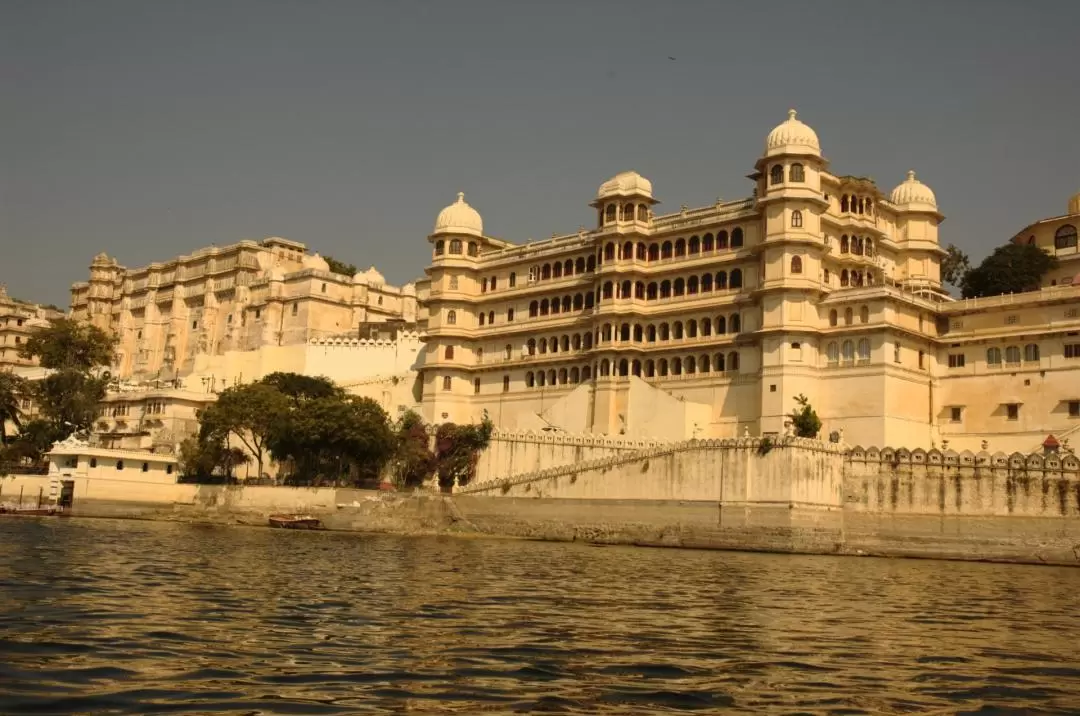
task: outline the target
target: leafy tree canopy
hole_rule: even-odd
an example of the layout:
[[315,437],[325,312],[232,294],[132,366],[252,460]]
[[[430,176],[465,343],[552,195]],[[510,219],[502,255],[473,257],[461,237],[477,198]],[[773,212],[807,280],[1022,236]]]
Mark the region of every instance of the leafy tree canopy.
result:
[[351,277],[357,273],[355,265],[346,263],[328,255],[324,255],[323,258],[327,263],[331,272],[344,275]]
[[22,428],[22,418],[21,401],[30,395],[30,389],[26,380],[10,372],[0,370],[0,446],[7,445],[9,441],[7,431],[8,423],[12,424],[17,432]]
[[801,394],[795,397],[797,408],[788,416],[791,421],[796,436],[806,438],[816,438],[821,429],[822,423],[816,412],[809,403],[809,399],[805,395]]
[[205,484],[231,483],[235,481],[233,474],[236,468],[250,461],[249,455],[242,449],[229,446],[221,439],[200,440],[190,436],[181,443],[179,454],[181,482]]
[[963,298],[972,298],[1030,291],[1038,289],[1044,274],[1057,266],[1057,259],[1033,244],[1008,243],[998,248],[975,268],[968,271],[962,279],[960,286]]
[[236,437],[257,461],[258,475],[262,475],[267,442],[287,416],[290,405],[289,398],[272,385],[260,382],[230,387],[220,393],[216,402],[206,408],[200,416],[200,442],[207,443],[215,440],[226,442],[229,437]]
[[52,320],[50,325],[31,334],[19,349],[20,356],[27,359],[37,359],[42,367],[59,371],[89,372],[94,369],[111,365],[115,354],[115,339],[95,326],[64,318]]
[[274,387],[289,398],[295,407],[299,407],[302,403],[313,399],[335,397],[344,397],[344,391],[327,378],[321,376],[317,377],[288,372],[275,372],[264,377],[260,382]]
[[942,260],[941,265],[941,281],[952,286],[959,287],[965,275],[970,269],[970,261],[968,255],[956,246],[950,243],[945,249],[947,254]]
[[475,475],[475,470],[480,452],[488,446],[493,430],[493,425],[485,411],[482,422],[478,425],[458,425],[451,423],[440,424],[436,432],[436,456],[438,467],[439,485],[445,490],[450,490],[454,485],[463,486],[468,484]]

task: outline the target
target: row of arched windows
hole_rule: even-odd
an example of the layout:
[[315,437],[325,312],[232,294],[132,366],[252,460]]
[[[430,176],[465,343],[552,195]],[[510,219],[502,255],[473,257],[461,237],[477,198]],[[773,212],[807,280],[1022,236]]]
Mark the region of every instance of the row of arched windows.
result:
[[[526,344],[526,353],[530,356],[541,354],[564,352],[583,350],[590,350],[593,346],[593,336],[591,332],[583,334],[563,335],[559,337],[554,336],[547,338],[530,338]],[[512,350],[508,344],[505,348],[505,354],[507,359],[511,358]]]
[[[793,163],[787,171],[788,182],[795,183],[801,183],[805,181],[805,175],[804,166],[800,163]],[[784,183],[785,177],[784,165],[778,164],[771,167],[770,174],[770,184],[775,185]]]
[[601,214],[601,221],[602,225],[610,224],[619,221],[627,222],[636,220],[640,222],[647,223],[650,218],[650,211],[647,204],[642,204],[626,203],[621,205],[614,203],[606,205]]
[[[718,373],[734,373],[740,370],[740,360],[738,351],[733,351],[726,354],[722,353],[707,355],[642,360],[638,359],[621,359],[617,361],[603,359],[597,364],[596,373],[598,377],[616,376],[620,377],[635,376],[646,378]],[[592,379],[591,366],[575,367],[552,369],[545,371],[528,371],[525,375],[525,384],[527,388],[574,384]]]
[[[463,242],[459,239],[450,239],[448,249],[446,242],[441,239],[436,241],[434,252],[435,256],[440,256],[446,253],[453,255],[462,255],[464,247]],[[478,255],[478,244],[475,242],[469,242],[467,246],[467,252],[468,256],[474,257]]]
[[861,287],[865,285],[874,285],[875,281],[873,271],[851,270],[843,269],[840,275],[840,285],[843,287]]
[[[540,266],[534,266],[530,268],[530,280],[535,281],[555,279],[595,272],[597,263],[595,255],[586,257],[580,257],[576,259],[567,259],[562,262],[547,263]],[[510,286],[512,287],[516,284],[511,273]]]
[[846,254],[851,253],[857,255],[865,255],[869,257],[874,256],[874,251],[873,240],[869,237],[860,237],[852,235],[850,238],[846,234],[841,236],[840,243],[840,254]]
[[623,261],[634,260],[646,262],[686,257],[723,250],[742,248],[744,244],[744,236],[742,227],[735,227],[730,234],[725,230],[718,232],[715,237],[712,233],[707,233],[700,237],[695,234],[688,239],[680,238],[670,241],[648,243],[627,241],[620,246],[613,242],[608,242],[598,254],[599,261]]
[[[869,309],[867,305],[862,305],[859,310],[860,323],[865,324],[869,322]],[[844,312],[844,317],[845,325],[853,325],[854,313],[852,307],[847,307]],[[834,309],[829,311],[829,324],[832,328],[838,325],[838,311]]]
[[869,197],[865,197],[854,195],[842,194],[840,204],[840,211],[843,213],[852,213],[873,215],[873,199]]
[[729,273],[724,271],[685,278],[680,277],[673,280],[646,283],[641,281],[633,282],[626,280],[620,283],[607,281],[600,288],[600,300],[617,299],[636,299],[648,301],[725,290],[735,290],[743,288],[743,274],[741,269],[735,268]]
[[871,355],[870,339],[862,338],[857,343],[851,340],[846,340],[841,343],[834,341],[827,344],[826,355],[828,363],[833,364],[843,363],[848,364],[859,362],[869,362]]
[[664,322],[657,324],[603,324],[598,333],[598,344],[614,341],[626,343],[649,343],[688,339],[740,333],[742,329],[740,314],[734,313],[726,317],[722,315],[713,320],[707,317],[674,322],[670,324]]
[[[1040,360],[1040,350],[1037,344],[1032,343],[1024,346],[1022,354],[1019,346],[1009,346],[1005,348],[1004,355],[1004,361],[1008,364],[1019,364],[1023,355],[1023,362],[1036,362]],[[1003,351],[997,347],[992,347],[987,350],[986,359],[987,364],[993,366],[1002,364]]]
[[572,296],[554,297],[550,299],[546,298],[530,302],[529,311],[529,316],[534,317],[552,315],[574,311],[587,310],[594,307],[594,294],[590,292],[585,294],[576,294]]

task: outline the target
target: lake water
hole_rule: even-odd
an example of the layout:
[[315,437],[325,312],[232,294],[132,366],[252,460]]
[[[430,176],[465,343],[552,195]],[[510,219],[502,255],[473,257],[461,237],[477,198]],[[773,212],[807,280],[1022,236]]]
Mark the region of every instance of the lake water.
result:
[[1080,569],[627,548],[489,540],[369,536],[100,520],[0,518],[0,714],[147,713],[321,714],[416,713],[504,714],[523,713],[654,714],[690,711],[721,713],[1080,713]]

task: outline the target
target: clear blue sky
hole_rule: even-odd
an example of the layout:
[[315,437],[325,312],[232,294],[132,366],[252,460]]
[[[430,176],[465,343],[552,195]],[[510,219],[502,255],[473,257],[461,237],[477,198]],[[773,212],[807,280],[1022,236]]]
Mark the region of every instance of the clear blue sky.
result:
[[588,204],[602,180],[634,168],[652,180],[663,211],[749,195],[748,174],[769,132],[792,106],[817,131],[835,172],[872,176],[886,194],[912,167],[936,192],[946,219],[941,236],[979,258],[1031,220],[1061,213],[1080,185],[1080,1],[1032,2],[609,2],[421,2],[236,0],[157,2],[5,0],[0,9],[0,278],[17,297],[67,305],[69,282],[85,279],[91,257],[102,249],[132,267],[214,244],[279,234],[363,267],[374,264],[394,283],[420,276],[430,254],[425,238],[437,213],[461,190],[484,217],[486,232],[518,242],[573,230],[594,220]]

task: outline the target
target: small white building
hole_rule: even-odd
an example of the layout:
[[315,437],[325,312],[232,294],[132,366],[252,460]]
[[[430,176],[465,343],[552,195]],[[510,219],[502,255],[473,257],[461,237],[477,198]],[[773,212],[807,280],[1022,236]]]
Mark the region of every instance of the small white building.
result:
[[82,478],[93,480],[106,480],[113,482],[167,484],[176,484],[179,475],[178,460],[175,455],[138,450],[112,449],[91,446],[85,442],[70,438],[55,445],[48,455],[50,462],[49,474],[61,479]]

